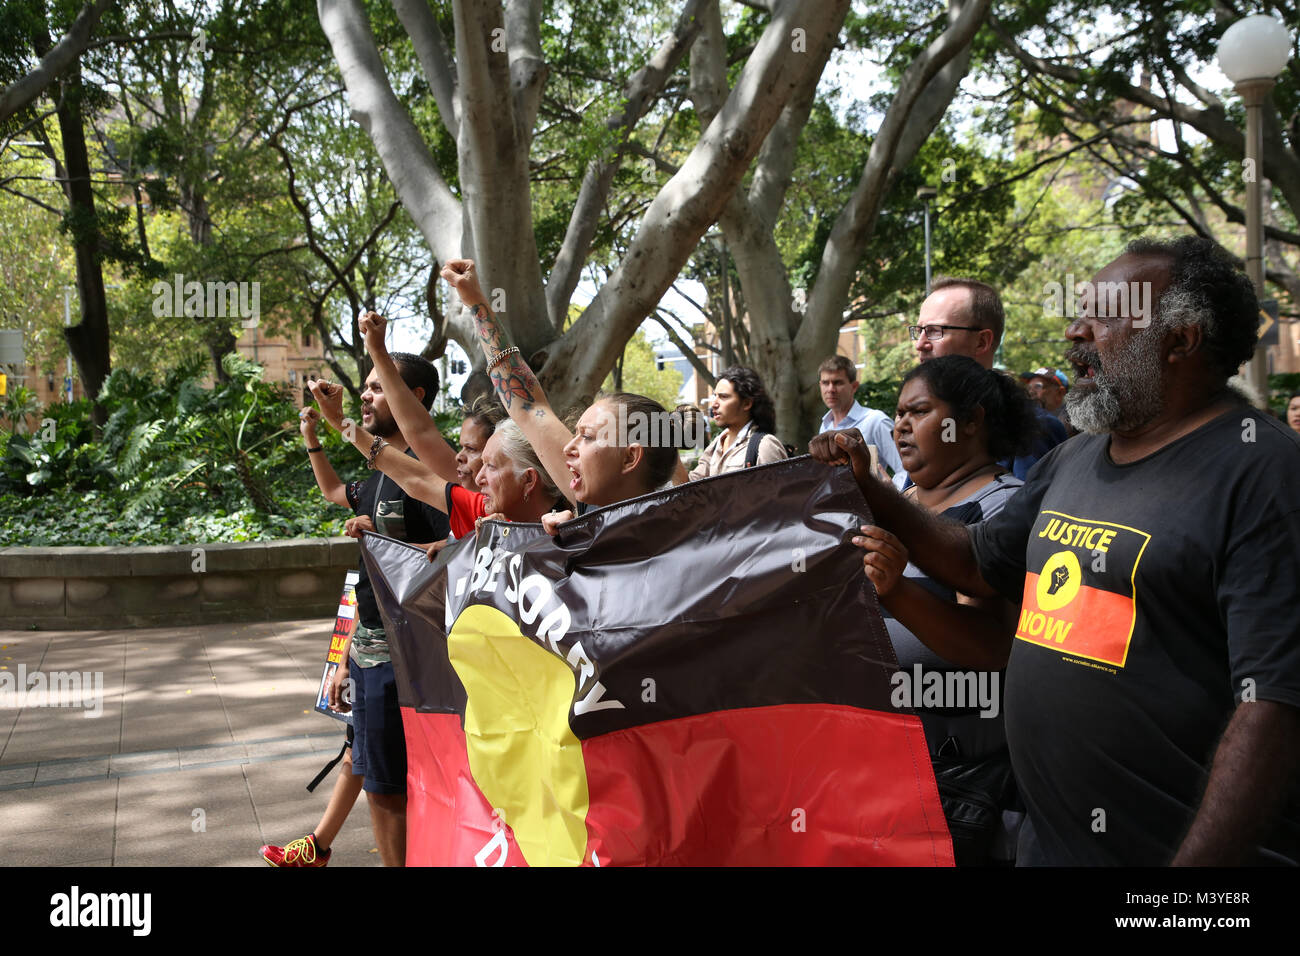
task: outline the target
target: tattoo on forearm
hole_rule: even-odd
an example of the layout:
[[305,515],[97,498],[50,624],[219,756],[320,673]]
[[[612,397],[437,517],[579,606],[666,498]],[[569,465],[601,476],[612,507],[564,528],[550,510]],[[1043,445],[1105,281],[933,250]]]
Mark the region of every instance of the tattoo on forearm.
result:
[[489,358],[493,353],[509,346],[509,342],[503,330],[482,303],[473,306],[471,310],[475,320],[476,332]]
[[[517,352],[490,371],[489,376],[496,393],[507,410],[511,409],[516,400],[521,401],[523,411],[531,413],[540,419],[546,417],[544,409],[533,407],[535,403],[543,400],[543,392],[534,374],[522,357]],[[475,320],[477,335],[489,360],[501,351],[511,346],[509,336],[483,304],[479,303],[470,308]]]
[[512,355],[510,359],[492,371],[490,377],[496,392],[505,407],[509,410],[515,398],[523,402],[525,411],[529,410],[530,405],[538,401],[540,387],[532,371],[518,355]]

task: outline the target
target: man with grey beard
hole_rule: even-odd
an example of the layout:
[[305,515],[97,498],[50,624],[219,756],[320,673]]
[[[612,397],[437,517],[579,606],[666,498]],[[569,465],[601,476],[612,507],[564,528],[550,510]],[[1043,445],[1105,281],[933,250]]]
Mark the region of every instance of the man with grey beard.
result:
[[1128,293],[1087,303],[1065,333],[1072,344],[1066,356],[1077,377],[1067,399],[1068,417],[1083,434],[1051,451],[997,516],[969,529],[920,509],[872,476],[860,443],[846,433],[825,433],[812,441],[811,454],[828,463],[850,462],[877,523],[854,539],[870,563],[903,543],[915,565],[960,593],[1019,601],[1016,627],[998,648],[1008,654],[1004,710],[1013,767],[1028,810],[1017,861],[1029,865],[1165,865],[1300,864],[1300,485],[1300,437],[1247,404],[1227,386],[1229,377],[1254,353],[1259,307],[1250,282],[1224,250],[1208,240],[1186,236],[1170,243],[1138,240],[1096,276],[1094,286]]

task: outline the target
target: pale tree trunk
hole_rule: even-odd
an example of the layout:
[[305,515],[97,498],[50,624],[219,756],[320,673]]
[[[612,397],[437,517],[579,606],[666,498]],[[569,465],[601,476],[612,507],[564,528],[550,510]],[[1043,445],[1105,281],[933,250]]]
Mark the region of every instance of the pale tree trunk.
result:
[[[797,437],[791,427],[800,394],[792,343],[799,317],[786,269],[772,232],[789,184],[798,137],[809,116],[817,84],[830,49],[787,104],[760,151],[749,191],[739,188],[731,196],[719,220],[736,265],[748,311],[750,338],[750,360],[776,404],[778,435]],[[720,14],[716,0],[705,14],[704,34],[692,54],[692,96],[702,122],[711,122],[726,92],[726,63]]]
[[[461,255],[461,205],[448,187],[422,137],[392,91],[367,20],[358,0],[318,0],[318,15],[325,34],[330,43],[348,93],[351,115],[369,133],[397,194],[438,261],[445,262]],[[447,88],[450,81],[445,75],[430,78],[435,90]],[[424,25],[437,30],[431,16]]]
[[[477,262],[479,274],[494,311],[510,328],[515,343],[527,358],[553,340],[555,332],[547,314],[540,265],[531,222],[531,188],[528,165],[536,103],[547,73],[538,51],[536,11],[524,2],[511,3],[508,30],[499,3],[494,0],[461,0],[454,5],[456,63],[458,72],[459,173],[465,228],[462,246]],[[520,85],[512,85],[512,73]]]
[[626,93],[626,106],[622,113],[608,118],[607,127],[620,132],[620,140],[612,155],[598,157],[589,164],[572,212],[564,240],[548,281],[546,292],[549,315],[556,330],[562,327],[570,300],[577,285],[611,187],[622,160],[632,129],[651,107],[666,81],[695,40],[699,30],[701,8],[711,5],[716,9],[717,0],[688,0],[668,37],[664,40],[646,65],[631,78]]
[[[536,0],[512,0],[503,20],[500,4],[481,0],[464,0],[455,4],[456,56],[452,55],[427,5],[415,0],[400,0],[394,5],[427,75],[444,125],[458,139],[460,200],[453,195],[420,134],[392,92],[364,12],[357,0],[318,0],[318,14],[347,88],[352,115],[371,136],[399,198],[428,243],[438,264],[460,257],[475,258],[485,288],[526,355],[544,347],[555,335],[547,316],[533,229],[519,226],[530,221],[529,149],[532,129],[546,75],[538,37],[540,5]],[[472,324],[458,311],[435,320],[474,356]]]

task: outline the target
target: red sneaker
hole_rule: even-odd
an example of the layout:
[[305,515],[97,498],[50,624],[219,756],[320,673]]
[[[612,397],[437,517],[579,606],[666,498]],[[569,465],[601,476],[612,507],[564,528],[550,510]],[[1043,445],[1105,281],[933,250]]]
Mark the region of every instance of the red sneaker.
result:
[[268,865],[275,867],[325,867],[328,863],[332,849],[319,852],[314,832],[306,837],[295,840],[283,847],[267,845],[261,847],[260,852],[262,857]]

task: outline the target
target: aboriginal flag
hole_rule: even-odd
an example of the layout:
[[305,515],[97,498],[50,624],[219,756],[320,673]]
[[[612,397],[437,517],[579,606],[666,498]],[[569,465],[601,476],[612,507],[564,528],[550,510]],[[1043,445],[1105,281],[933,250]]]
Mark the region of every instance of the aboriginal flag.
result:
[[847,542],[869,513],[849,470],[799,458],[712,478],[592,511],[551,538],[537,525],[486,522],[479,533],[443,550],[433,564],[411,546],[370,533],[361,542],[394,662],[408,750],[408,863],[412,865],[953,865],[953,852],[918,717],[890,706],[890,677],[898,668],[872,589],[861,570],[861,552]]

